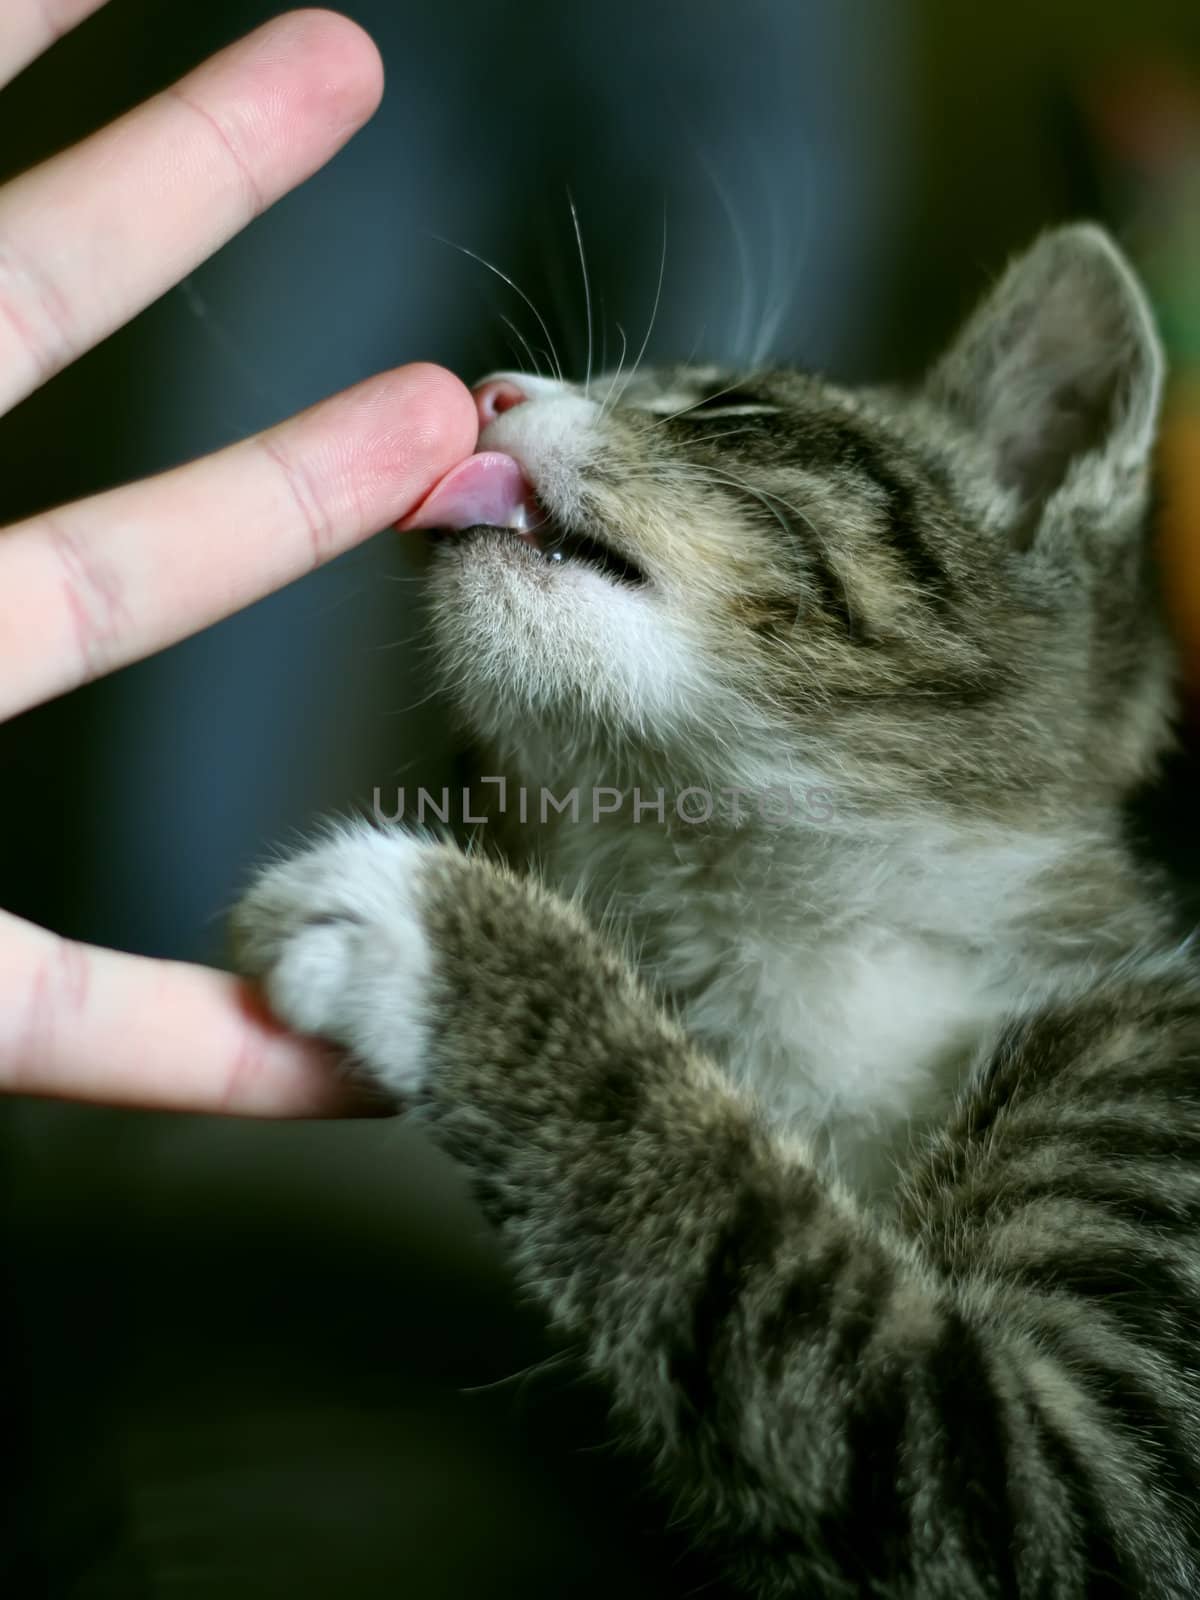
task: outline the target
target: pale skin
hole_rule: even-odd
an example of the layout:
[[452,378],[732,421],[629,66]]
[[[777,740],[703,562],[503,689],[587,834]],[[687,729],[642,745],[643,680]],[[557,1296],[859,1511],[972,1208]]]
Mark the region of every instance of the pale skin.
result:
[[[445,472],[474,448],[476,409],[468,390],[446,370],[419,364],[376,376],[300,415],[198,463],[55,510],[0,531],[0,717],[9,717],[176,641],[266,594],[406,516]],[[0,189],[0,412],[9,408],[163,293],[270,205],[323,165],[374,112],[382,92],[382,67],[373,43],[355,24],[326,11],[306,10],[281,17],[223,52],[120,121]],[[0,911],[0,1088],[13,1092],[173,1109],[284,1117],[335,1114],[356,1109],[319,1046],[291,1036],[268,1018],[246,984],[222,972],[80,946]],[[5,0],[0,36],[0,85],[105,0]]]

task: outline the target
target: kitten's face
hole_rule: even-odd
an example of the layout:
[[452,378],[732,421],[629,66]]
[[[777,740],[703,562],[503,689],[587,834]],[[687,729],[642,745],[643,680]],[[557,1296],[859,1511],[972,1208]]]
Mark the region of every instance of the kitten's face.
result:
[[[493,693],[500,721],[525,698],[530,707],[640,729],[659,739],[744,715],[747,702],[799,713],[844,695],[893,694],[904,679],[941,680],[982,666],[956,630],[940,626],[965,561],[950,536],[955,507],[926,461],[863,414],[852,398],[798,373],[766,372],[743,377],[711,368],[640,372],[628,387],[604,377],[590,387],[501,375],[526,397],[483,428],[478,449],[503,452],[517,461],[536,503],[515,520],[527,536],[479,528],[449,540],[436,581],[441,619],[473,656],[467,693],[483,715]],[[914,651],[918,628],[928,648]]]
[[[486,520],[443,541],[433,582],[439,646],[448,679],[476,730],[517,750],[532,730],[561,747],[641,747],[740,782],[789,765],[901,797],[997,792],[1086,774],[1127,785],[1157,742],[1164,698],[1162,661],[1141,578],[1140,512],[1156,396],[1132,398],[1129,365],[1144,349],[1099,350],[1084,316],[1078,358],[1064,367],[1061,328],[1006,327],[1008,308],[1048,247],[1072,234],[1047,239],[1000,289],[1001,304],[973,323],[927,389],[913,396],[844,391],[803,374],[675,367],[582,386],[503,374],[503,407],[481,402],[480,450],[516,462]],[[1118,318],[1132,285],[1091,230],[1073,230],[1081,280],[1057,311],[1060,321],[1092,281],[1119,303],[1097,305],[1097,320]]]

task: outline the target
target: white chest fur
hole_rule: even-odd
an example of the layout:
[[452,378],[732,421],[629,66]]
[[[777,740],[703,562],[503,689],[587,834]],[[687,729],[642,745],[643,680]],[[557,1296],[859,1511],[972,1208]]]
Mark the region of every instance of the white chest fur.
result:
[[672,999],[690,1032],[781,1121],[812,1140],[845,1179],[864,1192],[888,1186],[898,1156],[922,1122],[947,1108],[980,1046],[1029,991],[1030,973],[1019,958],[1012,916],[1029,903],[1028,882],[1046,855],[1010,840],[947,850],[943,839],[872,841],[744,834],[718,841],[668,835],[657,829],[567,829],[559,833],[549,859],[552,872],[567,887],[580,890],[597,912],[628,927],[645,976]]
[[886,1182],[914,1130],[948,1106],[983,1038],[1015,1003],[1016,991],[1003,968],[980,952],[888,927],[861,925],[811,946],[781,950],[758,934],[732,941],[716,960],[711,981],[683,1008],[690,1031],[722,1056],[734,1077],[747,1083],[772,1112],[800,1132],[810,1132],[844,1178],[857,1187],[875,1188]]

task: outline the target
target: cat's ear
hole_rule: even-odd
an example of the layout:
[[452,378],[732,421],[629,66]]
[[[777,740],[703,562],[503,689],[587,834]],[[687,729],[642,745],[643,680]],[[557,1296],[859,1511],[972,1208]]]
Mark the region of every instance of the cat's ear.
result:
[[1163,360],[1146,297],[1123,256],[1102,228],[1080,223],[1045,234],[1009,268],[929,376],[928,397],[975,430],[995,478],[1009,500],[1014,537],[1032,543],[1051,501],[1060,509],[1086,504],[1119,516],[1125,503],[1141,502],[1155,437],[1163,378]]

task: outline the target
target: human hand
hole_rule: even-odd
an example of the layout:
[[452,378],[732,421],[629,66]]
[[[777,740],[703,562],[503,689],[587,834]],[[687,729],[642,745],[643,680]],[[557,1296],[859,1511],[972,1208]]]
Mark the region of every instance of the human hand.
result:
[[[445,370],[414,365],[373,378],[268,431],[198,463],[40,515],[0,532],[0,718],[16,713],[180,639],[291,580],[407,514],[442,474],[475,447],[476,411],[468,391]],[[156,298],[273,202],[318,169],[374,112],[383,88],[375,46],[355,24],[327,12],[303,10],[270,23],[103,131],[0,189],[0,413],[9,408]],[[148,1106],[275,1116],[321,1115],[354,1107],[317,1045],[290,1036],[268,1018],[244,983],[221,972],[82,947],[0,912],[0,1089]],[[7,0],[0,38],[0,85],[69,27],[104,0]]]

